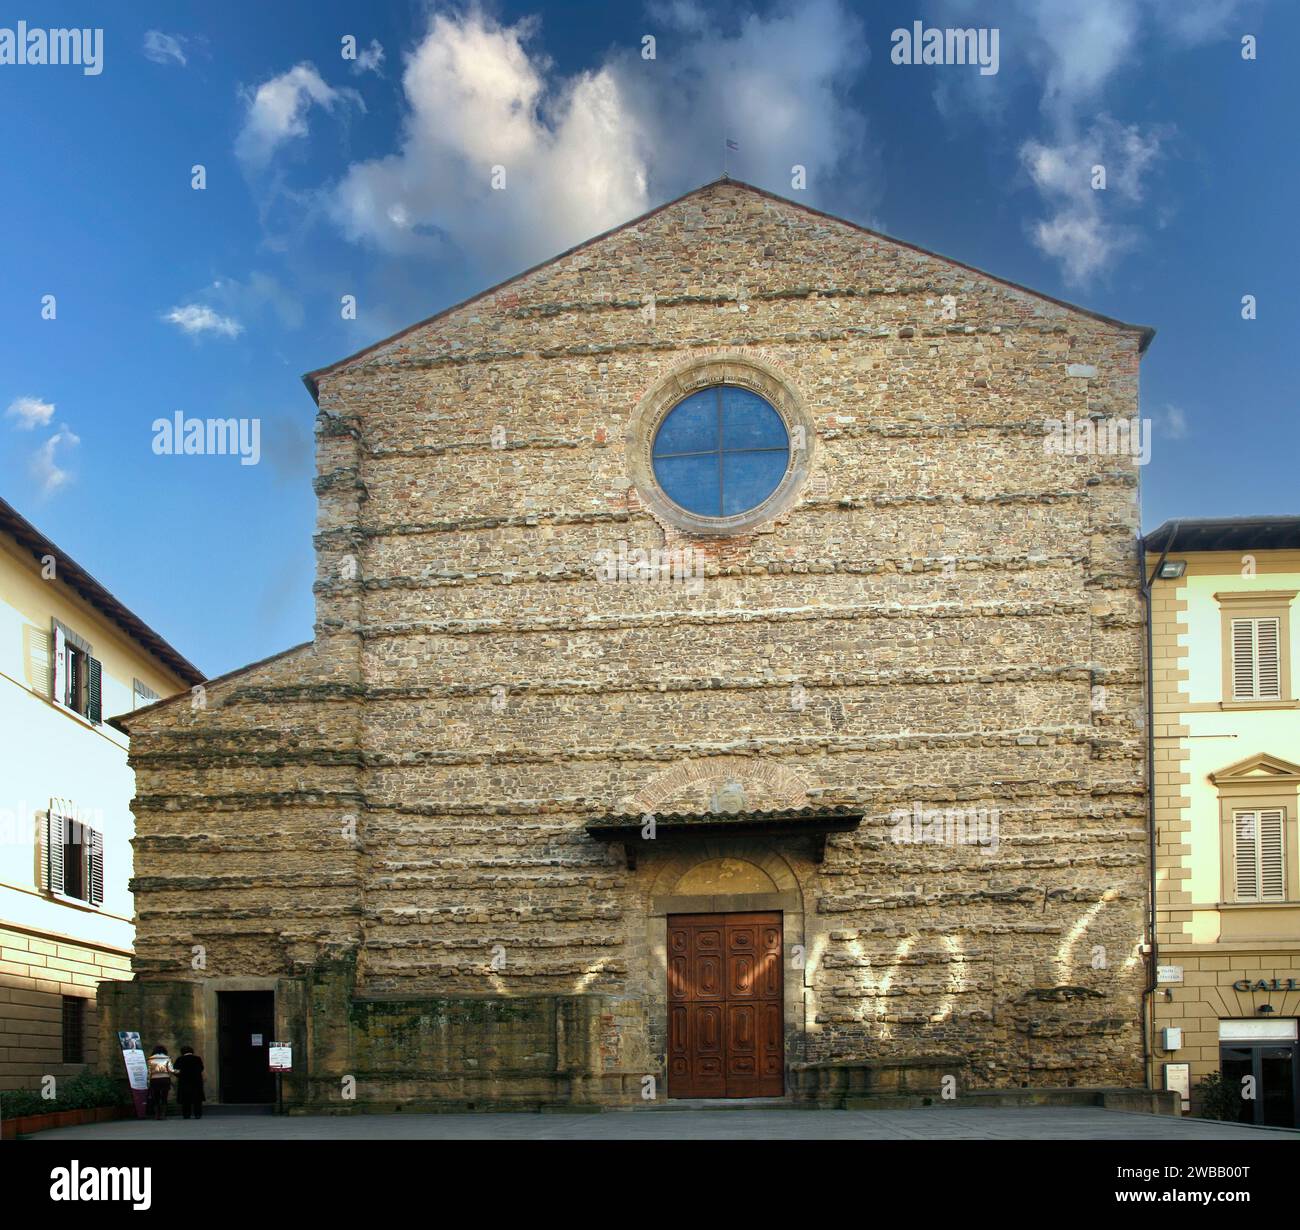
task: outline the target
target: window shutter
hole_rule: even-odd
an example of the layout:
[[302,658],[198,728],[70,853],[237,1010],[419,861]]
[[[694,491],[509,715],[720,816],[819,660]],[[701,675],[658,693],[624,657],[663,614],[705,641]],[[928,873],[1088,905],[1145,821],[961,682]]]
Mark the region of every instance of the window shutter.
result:
[[99,830],[86,829],[89,838],[88,847],[88,901],[95,905],[102,904],[104,895],[103,836]]
[[27,677],[36,693],[48,699],[53,699],[54,675],[54,638],[52,629],[47,632],[36,626],[27,625],[23,630],[27,660]]
[[45,856],[46,890],[53,893],[63,893],[65,884],[64,877],[64,855],[65,821],[59,805],[52,800],[46,819],[45,832]]
[[1280,675],[1279,622],[1276,618],[1255,620],[1257,645],[1257,696],[1261,699],[1280,699]]
[[68,678],[66,642],[63,630],[56,624],[53,631],[54,654],[53,659],[53,698],[58,704],[67,704],[67,682]]
[[87,708],[85,716],[93,723],[100,724],[102,720],[102,701],[101,697],[102,677],[102,669],[100,661],[92,657],[87,659],[88,667]]
[[1233,699],[1280,699],[1281,674],[1280,669],[1280,627],[1277,618],[1252,619],[1232,619],[1231,635],[1232,645],[1232,675]]
[[50,892],[50,874],[49,859],[50,837],[50,813],[36,813],[36,841],[38,889],[43,892]]
[[1278,808],[1258,812],[1260,885],[1259,897],[1263,900],[1284,900],[1286,895],[1285,870],[1283,844],[1283,812]]
[[160,699],[159,695],[136,677],[133,681],[133,708],[140,708],[151,704]]
[[1255,812],[1236,812],[1234,818],[1235,882],[1237,900],[1253,900],[1257,896],[1256,828],[1257,820]]

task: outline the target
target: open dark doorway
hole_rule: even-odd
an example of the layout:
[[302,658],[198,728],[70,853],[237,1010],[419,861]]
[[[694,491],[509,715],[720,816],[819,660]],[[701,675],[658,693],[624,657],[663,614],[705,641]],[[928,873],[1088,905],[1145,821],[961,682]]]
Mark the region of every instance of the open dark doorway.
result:
[[275,1000],[274,991],[218,991],[220,1100],[224,1104],[241,1103],[248,1104],[273,1102],[275,1097],[274,1075],[269,1071],[269,1045],[274,1036]]

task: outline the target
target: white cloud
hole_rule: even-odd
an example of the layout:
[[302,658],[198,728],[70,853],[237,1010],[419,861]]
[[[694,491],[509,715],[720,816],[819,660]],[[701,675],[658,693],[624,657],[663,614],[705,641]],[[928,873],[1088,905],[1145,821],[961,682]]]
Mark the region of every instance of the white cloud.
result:
[[1181,41],[1189,45],[1196,45],[1230,34],[1242,34],[1252,32],[1247,29],[1236,29],[1234,25],[1259,6],[1247,0],[1148,0],[1159,25]]
[[[1038,137],[1021,142],[1018,155],[1041,197],[1047,212],[1030,226],[1036,246],[1059,263],[1068,282],[1082,285],[1103,272],[1140,240],[1140,231],[1122,207],[1137,205],[1174,132],[1172,125],[1119,124],[1105,116],[1108,89],[1120,76],[1157,71],[1153,64],[1188,47],[1231,34],[1233,24],[1256,0],[1016,0],[1006,0],[1015,22],[1015,40],[1003,29],[1001,68],[998,77],[948,76],[935,88],[935,102],[944,118],[958,125],[974,117],[1000,123],[1015,113],[1006,100],[1014,98],[1017,78],[1028,77],[1037,88],[1044,128]],[[988,20],[987,0],[943,0],[935,20],[945,24],[977,25]],[[1090,167],[1099,161],[1107,166],[1107,191],[1093,194],[1087,183]]]
[[30,458],[29,468],[43,495],[51,495],[71,481],[71,473],[60,466],[56,460],[56,450],[69,449],[78,446],[81,440],[63,424]]
[[[656,60],[642,60],[639,49],[615,51],[595,68],[563,77],[531,44],[540,27],[532,18],[506,27],[480,12],[433,14],[426,34],[406,59],[402,80],[407,113],[397,152],[351,166],[333,193],[332,214],[347,237],[391,252],[436,254],[450,246],[476,257],[488,272],[503,273],[531,264],[643,212],[656,200],[696,186],[720,174],[724,122],[742,148],[730,164],[735,174],[788,191],[792,164],[806,165],[811,183],[860,158],[865,142],[865,123],[842,99],[868,56],[860,24],[834,0],[812,0],[744,19],[734,33],[719,33],[700,7],[679,1],[661,8],[667,21],[693,36]],[[491,188],[492,167],[505,167],[506,189]],[[717,117],[716,123],[700,125],[698,116]]]
[[1135,63],[1139,55],[1138,33],[1141,8],[1130,0],[1090,0],[1085,5],[1073,0],[1020,0],[1020,7],[1034,34],[1028,44],[1031,61],[1037,66],[1043,85],[1041,105],[1057,126],[1067,132],[1073,128],[1077,110],[1096,95],[1121,65]]
[[701,33],[707,29],[709,21],[708,16],[704,9],[690,0],[649,0],[646,6],[646,13],[650,20],[664,26],[684,32]]
[[254,270],[243,280],[227,277],[216,279],[203,293],[203,297],[219,304],[223,311],[235,319],[257,315],[269,306],[286,328],[295,329],[302,326],[305,316],[302,300],[291,292],[274,276]]
[[[1028,77],[1038,88],[1040,105],[1056,135],[1072,136],[1077,109],[1098,95],[1106,83],[1121,66],[1138,62],[1140,55],[1141,0],[1004,0],[999,73],[991,76],[963,72],[938,74],[933,99],[944,118],[955,123],[974,117],[995,123],[1014,113],[1016,83]],[[991,24],[988,0],[938,0],[933,24],[966,27]]]
[[157,30],[148,30],[144,36],[143,53],[151,61],[162,64],[174,62],[186,67],[188,61],[182,46],[188,41],[180,36],[173,36]]
[[[1140,231],[1124,219],[1123,206],[1142,202],[1146,178],[1154,171],[1174,132],[1172,125],[1122,125],[1104,114],[1091,122],[1083,117],[1096,114],[1109,82],[1124,70],[1132,71],[1169,45],[1167,35],[1187,46],[1216,37],[1241,6],[1238,0],[1096,0],[1084,6],[1069,0],[1018,0],[1022,14],[1031,21],[1035,36],[1029,54],[1042,83],[1041,106],[1048,120],[1049,136],[1021,144],[1020,158],[1049,210],[1031,229],[1037,247],[1060,264],[1067,282],[1082,285],[1110,268],[1121,254],[1138,244]],[[1090,167],[1100,164],[1106,168],[1107,190],[1095,193],[1089,184]]]
[[1179,407],[1169,403],[1158,415],[1158,422],[1161,428],[1170,439],[1184,439],[1188,433],[1188,427],[1185,412]]
[[201,304],[188,304],[173,308],[163,316],[164,320],[177,326],[184,332],[192,336],[211,332],[234,338],[243,332],[243,326],[232,317],[221,315],[209,306]]
[[385,50],[378,40],[372,39],[367,48],[359,50],[355,59],[351,63],[351,71],[357,75],[370,71],[382,76],[382,67],[385,60]]
[[48,425],[56,408],[53,404],[44,402],[36,397],[17,397],[5,411],[6,417],[16,418],[19,429],[32,431],[35,427]]
[[277,149],[288,140],[308,135],[307,114],[313,104],[331,112],[339,102],[353,102],[364,111],[364,103],[357,93],[349,89],[336,89],[326,84],[312,63],[301,63],[288,71],[260,84],[254,92],[242,91],[246,107],[243,125],[236,139],[235,153],[246,166],[256,169],[265,165]]
[[[1032,225],[1031,234],[1038,249],[1061,264],[1067,283],[1083,285],[1111,267],[1118,256],[1135,246],[1138,233],[1123,220],[1122,206],[1139,204],[1144,194],[1144,177],[1159,157],[1162,140],[1168,135],[1168,129],[1153,129],[1144,134],[1136,125],[1126,126],[1103,114],[1080,137],[1052,144],[1030,139],[1020,149],[1021,163],[1049,208],[1048,216]],[[1094,167],[1104,167],[1105,189],[1093,188]]]
[[1137,71],[1170,49],[1166,35],[1182,46],[1195,46],[1224,36],[1235,21],[1251,8],[1255,0],[1087,0],[1014,0],[1030,31],[1025,43],[1029,59],[1042,83],[1041,106],[1059,130],[1070,132],[1083,108],[1099,98],[1112,78],[1124,70]]

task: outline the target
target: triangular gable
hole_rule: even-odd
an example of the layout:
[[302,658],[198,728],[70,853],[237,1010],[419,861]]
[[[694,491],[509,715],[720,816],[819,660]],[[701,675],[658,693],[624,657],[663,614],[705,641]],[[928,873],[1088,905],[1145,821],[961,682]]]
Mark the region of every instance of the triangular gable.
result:
[[[316,642],[311,640],[228,672],[222,675],[202,680],[202,687],[206,690],[216,689],[229,681],[246,676],[292,655],[313,650]],[[127,712],[107,719],[107,724],[129,736],[131,724],[143,715],[149,715],[167,708],[183,699],[191,700],[192,690],[181,692]]]
[[1266,753],[1261,753],[1238,762],[1210,775],[1210,780],[1219,786],[1234,784],[1265,782],[1279,784],[1291,784],[1300,783],[1300,766]]
[[692,190],[637,217],[597,235],[435,314],[415,323],[344,358],[305,374],[302,379],[315,401],[319,398],[319,378],[332,374],[418,330],[445,319],[455,313],[500,292],[540,271],[623,231],[637,226],[683,202],[722,186],[749,191],[810,216],[849,228],[875,240],[905,248],[1006,287],[1125,331],[1140,334],[1139,354],[1144,353],[1155,334],[1156,329],[1119,320],[1052,296],[933,251],[778,195],[739,180],[724,176]]

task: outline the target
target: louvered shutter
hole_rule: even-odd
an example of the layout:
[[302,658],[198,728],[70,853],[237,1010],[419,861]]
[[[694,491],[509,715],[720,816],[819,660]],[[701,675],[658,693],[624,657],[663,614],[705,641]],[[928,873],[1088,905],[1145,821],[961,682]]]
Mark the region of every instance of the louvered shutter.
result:
[[53,631],[54,654],[53,659],[53,699],[58,703],[67,704],[67,682],[68,678],[66,641],[62,629],[55,624]]
[[1252,900],[1256,897],[1258,880],[1258,868],[1256,856],[1256,836],[1257,818],[1255,812],[1236,812],[1234,816],[1234,849],[1236,897],[1240,900]]
[[88,901],[92,904],[97,905],[102,903],[104,894],[103,844],[103,835],[99,830],[85,829],[88,836]]
[[27,656],[27,676],[35,693],[53,699],[54,675],[54,640],[53,631],[45,632],[35,626],[24,630]]
[[100,724],[102,720],[102,701],[101,697],[102,677],[102,668],[99,660],[89,656],[87,660],[88,666],[87,706],[85,716],[93,723]]
[[1278,808],[1258,812],[1259,880],[1259,899],[1264,900],[1284,900],[1286,895],[1285,870],[1283,843],[1283,812]]
[[53,893],[63,893],[65,884],[64,875],[64,855],[65,821],[59,806],[52,801],[46,820],[45,831],[45,889]]
[[1278,618],[1255,619],[1245,618],[1231,620],[1233,698],[1241,700],[1258,699],[1279,699],[1281,694],[1280,649],[1280,628]]
[[1280,677],[1279,621],[1273,618],[1255,620],[1256,640],[1256,675],[1257,685],[1256,696],[1260,699],[1280,699]]

